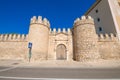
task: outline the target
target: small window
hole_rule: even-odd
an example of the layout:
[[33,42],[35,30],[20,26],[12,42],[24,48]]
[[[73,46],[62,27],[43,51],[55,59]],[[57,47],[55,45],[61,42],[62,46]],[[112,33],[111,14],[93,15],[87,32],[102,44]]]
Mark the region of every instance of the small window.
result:
[[102,27],[99,27],[99,31],[101,32],[103,30]]
[[100,22],[100,18],[97,18],[97,21]]
[[94,12],[98,13],[98,9]]

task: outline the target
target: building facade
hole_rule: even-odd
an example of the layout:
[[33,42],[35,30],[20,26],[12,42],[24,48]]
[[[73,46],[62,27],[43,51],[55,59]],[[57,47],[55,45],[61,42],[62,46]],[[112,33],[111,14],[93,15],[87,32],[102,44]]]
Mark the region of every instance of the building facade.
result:
[[85,14],[86,16],[90,16],[94,18],[96,30],[97,35],[98,34],[103,33],[103,34],[107,33],[108,34],[112,33],[116,34],[116,32],[120,39],[120,0],[96,0],[96,1],[93,5]]
[[[111,6],[115,6],[119,8],[119,2],[116,0],[97,0],[96,2],[85,15],[80,18],[78,18],[74,21],[73,28],[71,29],[54,29],[56,28],[52,29],[50,27],[50,22],[45,18],[42,19],[41,15],[37,17],[35,16],[32,17],[30,23],[29,32],[30,33],[21,35],[19,34],[1,34],[0,37],[0,59],[19,59],[27,61],[30,57],[32,61],[51,60],[62,60],[73,61],[71,60],[78,61],[84,61],[102,59],[120,59],[120,51],[119,32],[119,20],[120,14],[117,12],[112,9],[115,9]],[[117,2],[117,4],[111,5],[110,5],[110,1]],[[28,49],[28,43],[32,43],[32,47]],[[115,13],[116,12],[116,17],[114,17]]]

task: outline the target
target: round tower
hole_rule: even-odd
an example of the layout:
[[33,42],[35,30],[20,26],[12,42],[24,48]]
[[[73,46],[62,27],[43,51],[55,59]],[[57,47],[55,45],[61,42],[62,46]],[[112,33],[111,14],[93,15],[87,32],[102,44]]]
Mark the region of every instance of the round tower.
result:
[[97,42],[98,38],[96,34],[94,22],[94,21],[89,15],[88,17],[82,16],[81,19],[79,18],[76,19],[74,23],[73,32],[73,41],[74,55],[74,59],[77,61],[82,61],[89,60],[97,58],[99,58],[98,50],[97,46]]
[[32,59],[35,60],[46,60],[47,59],[48,49],[49,36],[50,24],[48,20],[46,18],[42,19],[41,15],[40,17],[39,15],[37,19],[35,15],[32,19],[31,17],[31,20],[29,32],[28,37],[28,41],[32,43]]

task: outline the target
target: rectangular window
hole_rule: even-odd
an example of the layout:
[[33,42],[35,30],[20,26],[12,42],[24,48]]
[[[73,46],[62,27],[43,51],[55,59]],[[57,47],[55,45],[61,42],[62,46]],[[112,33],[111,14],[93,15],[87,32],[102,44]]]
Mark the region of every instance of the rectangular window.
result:
[[100,22],[100,18],[97,18],[97,21]]
[[98,13],[98,9],[97,8],[95,12]]
[[103,31],[102,27],[99,27],[99,30],[100,32]]

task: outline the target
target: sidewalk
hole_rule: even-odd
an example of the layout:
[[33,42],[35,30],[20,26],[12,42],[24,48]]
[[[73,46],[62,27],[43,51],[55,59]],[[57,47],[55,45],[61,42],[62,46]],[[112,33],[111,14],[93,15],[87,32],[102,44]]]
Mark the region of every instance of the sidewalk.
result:
[[34,68],[32,67],[37,68],[120,68],[120,60],[99,60],[95,61],[83,62],[69,61],[51,61],[53,60],[48,61],[44,61],[34,62],[35,63],[31,62],[24,62],[20,60],[0,60],[0,66],[8,67],[11,66],[18,66],[19,67],[32,68],[30,67]]

